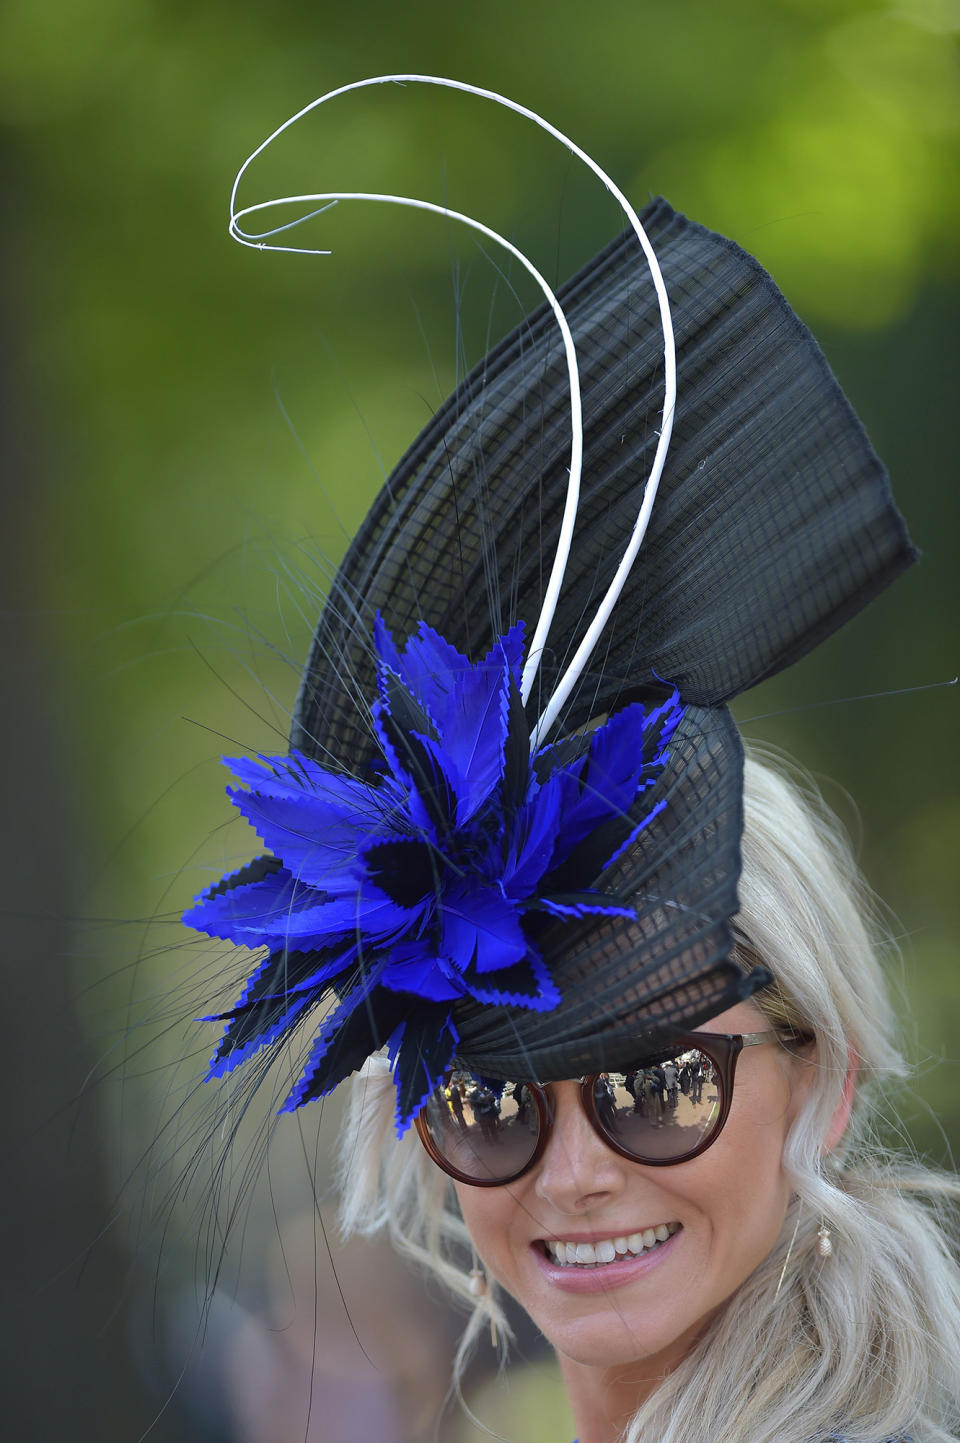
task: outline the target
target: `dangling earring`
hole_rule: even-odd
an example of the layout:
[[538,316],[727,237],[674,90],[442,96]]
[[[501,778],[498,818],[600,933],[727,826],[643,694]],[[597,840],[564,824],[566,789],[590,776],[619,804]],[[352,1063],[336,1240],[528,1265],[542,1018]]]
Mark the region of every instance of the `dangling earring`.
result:
[[798,1202],[796,1223],[793,1232],[787,1251],[775,1293],[775,1299],[779,1296],[790,1260],[798,1232],[802,1209],[802,1205]]
[[486,1276],[475,1251],[473,1251],[473,1265],[469,1274],[469,1281],[468,1285],[470,1294],[475,1297],[484,1297],[487,1293],[487,1281]]
[[[468,1288],[471,1295],[477,1298],[486,1298],[488,1291],[488,1285],[486,1276],[474,1249],[473,1254],[473,1265],[469,1274]],[[497,1348],[499,1340],[496,1319],[490,1310],[490,1339],[492,1347]]]
[[817,1253],[821,1258],[826,1259],[833,1255],[834,1250],[831,1231],[822,1220],[817,1232],[816,1249]]

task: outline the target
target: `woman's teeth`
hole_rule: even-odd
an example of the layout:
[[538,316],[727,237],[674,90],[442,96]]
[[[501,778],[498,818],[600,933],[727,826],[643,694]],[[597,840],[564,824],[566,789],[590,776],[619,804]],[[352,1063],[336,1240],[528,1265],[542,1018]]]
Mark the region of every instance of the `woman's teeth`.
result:
[[637,1257],[664,1242],[679,1230],[681,1224],[673,1222],[638,1232],[595,1243],[570,1243],[559,1240],[545,1240],[546,1252],[551,1261],[561,1266],[597,1267],[628,1257]]

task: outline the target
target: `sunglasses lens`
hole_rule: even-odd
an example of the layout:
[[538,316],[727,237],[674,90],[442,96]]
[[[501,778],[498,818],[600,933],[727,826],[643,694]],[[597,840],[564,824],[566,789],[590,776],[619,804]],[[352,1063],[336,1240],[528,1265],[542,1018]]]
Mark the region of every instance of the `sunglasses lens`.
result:
[[720,1083],[712,1063],[705,1056],[695,1053],[683,1053],[625,1073],[610,1073],[594,1082],[594,1106],[602,1129],[614,1144],[636,1160],[658,1163],[680,1160],[706,1144],[718,1128],[722,1109]]
[[454,1074],[447,1084],[433,1092],[421,1115],[432,1143],[440,1157],[465,1178],[479,1182],[507,1181],[519,1174],[534,1155],[539,1137],[539,1116],[535,1099],[523,1083],[487,1084],[466,1074]]

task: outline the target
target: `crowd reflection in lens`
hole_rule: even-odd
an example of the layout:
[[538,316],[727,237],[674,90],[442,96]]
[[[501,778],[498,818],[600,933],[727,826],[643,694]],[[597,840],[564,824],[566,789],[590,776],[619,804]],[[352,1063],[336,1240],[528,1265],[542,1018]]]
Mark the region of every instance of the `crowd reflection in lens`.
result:
[[[616,1145],[641,1159],[659,1160],[684,1155],[702,1144],[719,1120],[721,1100],[717,1076],[711,1059],[694,1048],[630,1070],[597,1074],[592,1085],[592,1107],[599,1126]],[[536,1149],[540,1125],[535,1097],[527,1083],[490,1081],[456,1069],[427,1102],[425,1119],[434,1142],[442,1155],[467,1176],[492,1179],[522,1168]]]
[[[711,1131],[720,1116],[720,1094],[714,1067],[710,1059],[695,1048],[635,1070],[600,1075],[594,1084],[596,1112],[602,1126],[619,1145],[644,1157],[656,1159],[682,1155],[698,1147]],[[605,1093],[603,1109],[597,1093],[601,1087]]]

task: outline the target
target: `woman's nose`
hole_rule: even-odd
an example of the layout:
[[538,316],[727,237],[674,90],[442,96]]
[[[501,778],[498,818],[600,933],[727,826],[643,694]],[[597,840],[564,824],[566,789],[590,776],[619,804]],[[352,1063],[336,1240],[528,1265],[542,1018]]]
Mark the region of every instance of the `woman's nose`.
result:
[[620,1192],[625,1184],[626,1163],[603,1142],[584,1111],[578,1082],[569,1081],[553,1084],[549,1090],[553,1125],[546,1148],[536,1168],[535,1189],[542,1198],[560,1211],[574,1213],[586,1211]]

